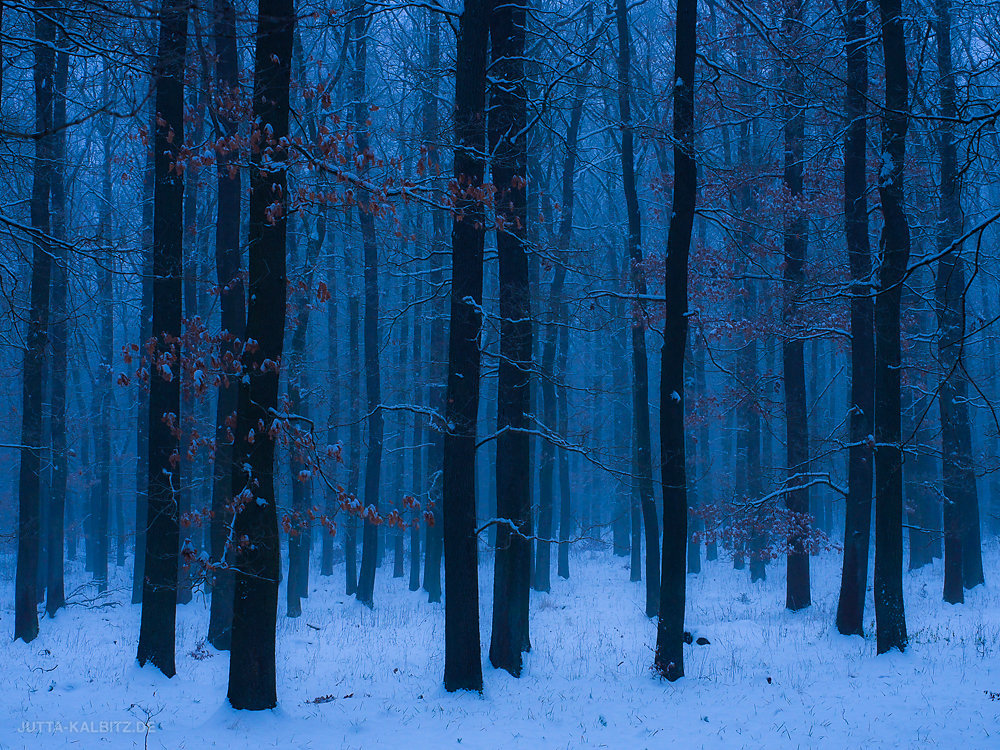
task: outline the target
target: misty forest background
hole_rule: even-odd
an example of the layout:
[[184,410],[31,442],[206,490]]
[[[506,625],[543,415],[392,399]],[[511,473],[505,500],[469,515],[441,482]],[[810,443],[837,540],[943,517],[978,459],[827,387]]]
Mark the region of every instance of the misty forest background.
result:
[[[810,556],[831,551],[843,555],[836,626],[847,635],[866,631],[865,598],[873,568],[878,651],[907,648],[901,573],[943,559],[940,595],[953,604],[984,581],[981,546],[1000,529],[997,229],[1000,6],[959,0],[725,0],[438,2],[166,0],[159,6],[119,0],[2,1],[0,21],[0,305],[0,530],[16,579],[14,636],[29,642],[68,601],[100,603],[117,567],[128,569],[142,616],[137,658],[173,675],[175,610],[203,593],[211,598],[208,642],[231,652],[229,700],[236,709],[274,706],[275,617],[301,615],[316,576],[375,608],[374,577],[389,577],[446,609],[444,686],[482,691],[477,558],[495,556],[489,661],[517,676],[528,648],[529,588],[543,593],[574,574],[570,548],[605,550],[628,561],[621,580],[644,581],[646,614],[658,622],[654,669],[671,681],[683,676],[685,581],[708,564],[742,569],[749,583],[787,565],[787,608],[810,606]],[[68,586],[63,569],[77,560],[88,577]]]

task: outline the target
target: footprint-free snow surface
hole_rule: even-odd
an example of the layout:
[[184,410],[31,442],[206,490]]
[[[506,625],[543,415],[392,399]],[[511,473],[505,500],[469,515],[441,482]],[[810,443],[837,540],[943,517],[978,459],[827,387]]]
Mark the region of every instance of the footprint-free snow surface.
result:
[[[703,574],[688,576],[688,628],[709,645],[685,645],[686,678],[670,685],[649,672],[656,626],[643,615],[644,584],[629,582],[625,561],[602,550],[573,550],[570,580],[553,579],[551,594],[531,593],[531,650],[520,680],[490,668],[487,658],[491,604],[492,557],[484,554],[480,574],[485,689],[483,695],[448,694],[443,690],[444,609],[392,577],[389,557],[378,573],[374,611],[343,595],[343,568],[328,578],[313,574],[302,617],[289,620],[280,604],[278,626],[278,709],[261,713],[234,712],[226,702],[229,656],[205,644],[208,603],[201,595],[177,611],[177,676],[168,680],[152,667],[140,669],[135,660],[140,608],[129,604],[128,569],[119,569],[109,597],[100,600],[86,585],[72,595],[77,604],[42,622],[40,635],[33,643],[9,642],[0,651],[0,748],[262,748],[398,748],[409,750],[460,748],[845,748],[934,747],[965,750],[1000,747],[1000,601],[995,581],[1000,551],[992,544],[986,550],[988,585],[968,593],[965,605],[951,606],[941,602],[941,564],[904,575],[910,649],[876,657],[874,638],[841,637],[833,627],[841,557],[833,552],[812,560],[814,605],[796,614],[784,610],[784,563],[769,565],[767,583],[753,584],[726,559],[704,564]],[[4,585],[0,624],[9,638],[13,624],[12,585]],[[74,562],[68,573],[67,590],[73,592],[86,578]],[[874,612],[869,591],[865,629],[874,632]]]

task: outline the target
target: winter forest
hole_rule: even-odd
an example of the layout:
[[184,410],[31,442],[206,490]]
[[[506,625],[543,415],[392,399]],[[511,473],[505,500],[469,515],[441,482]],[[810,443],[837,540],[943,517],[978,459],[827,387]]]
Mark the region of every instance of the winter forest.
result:
[[1000,713],[1000,541],[1000,5],[962,0],[414,0],[0,0],[0,629],[0,747],[576,748],[997,747]]

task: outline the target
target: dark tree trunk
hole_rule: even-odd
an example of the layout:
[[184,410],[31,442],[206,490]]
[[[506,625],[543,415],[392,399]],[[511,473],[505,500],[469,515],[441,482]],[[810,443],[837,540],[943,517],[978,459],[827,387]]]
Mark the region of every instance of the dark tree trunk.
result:
[[[659,531],[653,489],[649,405],[648,363],[645,336],[646,324],[644,303],[639,301],[631,323],[633,370],[633,411],[634,415],[639,502],[642,512],[646,552],[645,572],[646,582],[646,615],[651,618],[657,615],[659,599],[660,552]],[[632,291],[641,298],[647,294],[641,239],[641,221],[636,184],[634,161],[634,138],[631,114],[631,43],[626,0],[616,0],[616,13],[619,48],[617,64],[619,81],[619,112],[622,123],[621,150],[623,183],[628,217],[628,244]]]
[[528,220],[526,208],[526,101],[523,54],[526,7],[521,0],[511,3],[495,2],[490,25],[492,60],[489,71],[492,82],[488,126],[497,219],[497,247],[499,259],[500,354],[498,379],[497,468],[497,516],[505,520],[497,527],[490,662],[518,677],[522,667],[522,652],[530,650],[528,622],[532,528],[530,486],[531,477],[528,414],[531,409],[530,372],[532,368],[532,343],[529,270],[525,233]]
[[[350,448],[348,487],[349,493],[356,497],[360,488],[361,435],[360,411],[361,407],[360,384],[360,299],[353,293],[348,302],[350,363],[351,371],[350,385],[351,401],[351,423],[349,432]],[[345,518],[345,590],[347,595],[354,595],[357,591],[357,532],[358,520],[355,514],[348,514]]]
[[51,192],[51,233],[56,243],[51,278],[51,318],[50,337],[52,357],[51,400],[51,425],[52,469],[47,548],[46,612],[52,618],[65,603],[64,576],[64,535],[68,468],[66,418],[68,321],[67,291],[68,247],[65,243],[67,232],[66,167],[66,89],[68,77],[67,35],[60,31],[57,36],[57,44],[54,92]]
[[[628,444],[628,431],[629,419],[620,395],[627,389],[627,374],[619,355],[624,353],[624,346],[618,339],[617,331],[610,333],[611,337],[607,350],[612,359],[612,371],[611,380],[613,427],[610,438],[617,450]],[[614,516],[612,534],[612,550],[615,557],[628,557],[631,549],[630,526],[630,505],[628,494],[623,491],[622,483],[617,481],[613,485],[614,501],[613,510]],[[622,316],[612,313],[610,317],[618,323],[622,320]]]
[[[378,261],[374,221],[374,206],[370,205],[372,198],[367,189],[358,189],[358,212],[364,256],[364,328],[365,376],[367,400],[368,451],[366,457],[364,507],[377,512],[379,500],[384,421],[381,404],[379,309]],[[354,27],[355,63],[353,84],[355,103],[354,119],[357,148],[366,166],[370,158],[368,133],[366,123],[370,115],[366,95],[367,38],[370,16],[364,13],[364,0],[356,0],[352,22]],[[364,524],[361,565],[356,595],[358,600],[370,607],[373,606],[373,598],[379,527],[366,518]]]
[[[699,505],[704,507],[709,505],[714,492],[711,468],[712,463],[709,421],[706,414],[700,414],[700,425],[697,442],[698,446],[698,455],[696,480],[699,484]],[[694,348],[695,384],[699,397],[708,397],[705,359],[707,346],[702,340]],[[705,547],[705,562],[717,560],[717,529],[707,530],[703,519],[699,519],[697,528],[702,532],[708,531]],[[703,226],[704,222],[700,221],[700,234],[704,231]]]
[[[49,513],[51,477],[51,459],[40,464],[39,490],[38,561],[35,591],[38,605],[44,604],[46,595]],[[46,456],[51,452],[52,439],[51,434],[51,376],[45,367],[42,382],[42,441],[40,445],[44,447]],[[47,339],[51,337],[51,287],[50,289],[49,331],[47,333]],[[52,273],[52,262],[50,258],[50,285]],[[51,226],[51,208],[50,210],[50,228]],[[53,244],[50,239],[50,249]]]
[[879,278],[879,292],[875,304],[875,547],[874,592],[876,619],[877,651],[882,654],[894,648],[904,651],[907,641],[902,585],[902,562],[903,468],[902,464],[900,376],[901,358],[900,333],[900,300],[910,252],[910,235],[904,208],[904,176],[905,142],[909,113],[905,36],[900,0],[879,0],[886,81],[886,105],[882,128],[882,149],[887,159],[878,186],[884,220],[881,242],[882,259]]
[[660,594],[654,669],[671,682],[683,676],[684,617],[686,593],[686,555],[688,515],[684,411],[684,365],[688,326],[688,261],[697,192],[697,172],[694,147],[694,87],[696,46],[697,0],[678,0],[677,11],[673,103],[674,181],[673,204],[668,233],[665,269],[665,295],[664,342],[661,352],[661,412],[660,433],[664,531]]
[[[197,446],[193,443],[196,431],[196,390],[190,370],[181,367],[181,434],[180,456],[185,480],[179,488],[179,512],[182,522],[180,537],[177,604],[189,604],[193,599],[191,560],[185,556],[184,550],[192,548],[190,523],[182,523],[194,509],[194,498],[198,467]],[[184,275],[182,285],[183,312],[182,329],[187,335],[196,330],[199,322],[198,287],[198,234],[201,227],[198,214],[201,190],[199,169],[194,163],[187,166],[188,177],[184,198]],[[187,85],[187,101],[189,116],[189,138],[192,143],[202,143],[202,118],[197,115],[200,93],[207,82],[194,77]],[[198,51],[192,50],[188,60],[189,67],[193,69]]]
[[[613,524],[612,531],[612,552],[617,557],[629,557],[631,545],[630,536],[630,506],[627,494],[621,490],[620,484],[616,482],[614,486]],[[623,427],[628,424],[628,417],[621,415],[620,394],[624,389],[619,390],[620,374],[620,360],[616,358],[617,343],[612,341],[607,349],[613,361],[612,386],[612,410],[614,427],[611,434],[611,439],[617,448],[627,443],[627,432]],[[612,315],[613,319],[620,320],[620,317]]]
[[[442,424],[436,424],[431,434],[431,446],[428,452],[428,472],[429,486],[427,504],[432,522],[426,524],[423,587],[430,603],[441,602],[441,571],[444,527],[441,510],[442,474],[445,434]],[[427,68],[431,73],[422,108],[423,126],[427,138],[433,139],[427,150],[428,171],[436,188],[440,188],[440,166],[437,142],[440,138],[438,104],[440,55],[439,14],[431,10],[428,28]],[[446,413],[446,383],[450,376],[447,368],[449,340],[446,325],[451,313],[442,305],[436,306],[430,329],[430,358],[435,363],[430,379],[428,398],[432,409],[440,416]],[[446,240],[446,217],[442,210],[431,209],[432,270],[431,285],[435,295],[439,295],[445,284],[444,270],[448,256]],[[476,44],[487,45],[487,40],[477,38]],[[477,5],[485,14],[488,6]]]
[[[431,436],[431,432],[424,427],[425,416],[415,413],[413,421],[411,462],[411,482],[414,498],[422,509],[427,497],[425,493],[426,481],[425,465],[427,452],[424,444]],[[437,168],[436,149],[436,133],[431,132],[430,128],[436,112],[436,102],[426,93],[422,98],[418,114],[421,121],[421,141],[426,153],[424,164],[430,174]],[[421,533],[422,521],[419,510],[411,510],[408,520],[410,547],[408,586],[409,591],[419,591],[421,578]],[[423,323],[424,315],[422,308],[418,307],[413,310],[413,331],[411,355],[412,362],[411,367],[415,368],[411,391],[416,392],[426,373],[423,369],[424,343]],[[415,299],[422,300],[426,297],[426,282],[418,274],[414,284]],[[436,71],[424,69],[424,87],[437,78]],[[424,226],[418,217],[417,224],[421,230]],[[436,16],[435,11],[429,10],[430,15]]]
[[14,638],[30,643],[38,634],[37,596],[40,540],[40,497],[42,445],[42,406],[45,351],[47,345],[52,257],[49,239],[53,143],[52,139],[55,24],[50,16],[57,8],[44,0],[36,2],[34,86],[35,98],[35,131],[46,134],[35,140],[30,209],[31,226],[34,232],[30,293],[30,306],[22,385],[22,426],[18,491],[19,499],[17,563],[16,567]]
[[[733,458],[734,469],[733,474],[739,476],[740,459],[739,452],[740,443],[738,432],[736,415],[732,414],[728,422],[728,430],[731,436],[726,447],[731,449],[730,454]],[[746,566],[746,542],[738,532],[733,535],[732,549],[734,570],[744,570]],[[729,519],[723,519],[723,525],[728,526],[733,522]]]
[[[701,433],[698,439],[698,452],[700,477],[712,487],[711,477],[712,461],[712,446],[708,429],[708,419],[702,419]],[[709,534],[708,539],[705,543],[705,562],[713,562],[719,559],[718,529],[714,529]],[[699,393],[708,393],[705,381],[705,356],[703,348],[699,346],[695,374],[697,380]],[[705,492],[701,491],[702,505],[706,505]]]
[[[101,491],[100,468],[100,437],[96,426],[90,437],[92,445],[91,462],[89,463],[88,524],[87,532],[88,536],[88,572],[92,573],[92,579],[96,584],[98,580],[97,573],[100,568],[99,558],[102,545],[100,541]],[[101,411],[100,384],[98,378],[91,368],[90,374],[91,396],[89,413],[97,417],[96,421],[99,425],[99,416]]]
[[214,0],[213,33],[216,59],[217,117],[221,132],[216,135],[226,144],[217,151],[217,204],[215,262],[219,293],[221,337],[220,356],[225,370],[219,386],[215,418],[215,453],[212,490],[212,516],[210,524],[211,559],[215,565],[211,582],[211,604],[208,639],[217,649],[228,650],[231,644],[234,585],[234,574],[230,567],[234,551],[229,541],[229,529],[232,523],[235,423],[239,392],[237,368],[245,332],[246,319],[240,238],[241,204],[241,172],[238,164],[239,148],[237,143],[238,119],[235,108],[239,95],[239,78],[235,10],[232,0]]
[[[112,208],[111,171],[113,124],[109,115],[100,119],[99,130],[103,141],[102,196],[97,229],[99,252],[97,275],[99,314],[99,337],[95,400],[99,403],[98,422],[95,433],[95,448],[98,477],[96,492],[96,549],[94,577],[100,593],[108,589],[108,562],[110,539],[111,469],[111,425],[110,420],[113,397],[112,369],[114,360],[113,323],[113,288],[112,275],[114,260],[112,244]],[[108,73],[105,73],[102,87],[104,99],[109,99]]]
[[286,313],[287,176],[284,165],[288,155],[281,143],[288,135],[290,67],[295,19],[293,0],[260,0],[256,38],[253,108],[256,141],[251,153],[251,189],[249,215],[249,277],[246,337],[257,342],[257,348],[244,350],[233,464],[233,492],[238,498],[235,522],[236,572],[228,697],[233,708],[255,710],[273,708],[276,704],[275,665],[275,642],[280,552],[274,472],[275,437],[271,429],[278,404],[278,388]]
[[[487,48],[491,5],[484,0],[468,0],[461,18],[456,54],[454,178],[458,187],[452,231],[452,275],[447,384],[443,462],[443,532],[445,572],[445,687],[447,691],[466,690],[483,691],[480,649],[478,579],[478,543],[476,532],[475,477],[477,426],[480,386],[480,353],[478,345],[482,323],[483,261],[485,214],[483,201]],[[432,44],[436,45],[436,27],[432,33]]]
[[[988,465],[991,469],[988,477],[987,510],[985,522],[991,535],[1000,535],[1000,473],[997,469],[1000,458],[1000,435],[992,416],[987,416],[987,444],[986,453]],[[997,363],[998,352],[996,331],[989,333],[986,338],[986,353],[987,363],[984,374],[985,381],[993,385],[987,393],[998,394],[997,381],[998,370]],[[984,316],[988,321],[995,317],[998,309],[995,300],[991,301],[987,297],[991,293],[985,284],[982,288],[982,307]]]
[[[631,436],[630,447],[632,454],[631,468],[632,472],[632,486],[630,490],[631,505],[630,510],[631,532],[630,582],[638,582],[642,580],[642,518],[640,494],[635,478],[638,474],[637,441],[635,422],[635,412],[633,408],[631,423]],[[632,405],[634,406],[634,397]]]
[[[442,559],[444,551],[443,539],[444,525],[442,509],[443,505],[443,470],[439,470],[432,479],[429,491],[429,510],[431,519],[426,525],[423,589],[428,593],[428,603],[440,603],[442,596]],[[435,454],[443,456],[443,446],[436,446]]]
[[[407,440],[409,433],[410,414],[400,410],[397,414],[396,431],[398,438],[394,473],[395,485],[391,498],[393,505],[401,517],[405,517],[406,510],[402,500],[404,496],[415,494],[417,475],[407,473],[407,459],[410,453],[419,452],[416,448],[408,449]],[[400,321],[396,363],[396,399],[405,404],[406,394],[411,393],[409,353],[414,339],[410,334],[410,315],[405,312]],[[391,528],[393,543],[393,578],[404,578],[405,528],[400,526]],[[409,209],[406,209],[402,221],[401,257],[408,257],[409,248],[406,237],[411,230]],[[415,298],[413,278],[408,276],[403,283],[402,299],[405,305]],[[410,179],[408,161],[404,173],[404,179]],[[413,368],[419,360],[414,359]]]
[[849,415],[848,493],[846,504],[843,569],[836,620],[838,631],[845,635],[863,635],[863,619],[868,577],[874,455],[871,442],[874,426],[874,306],[870,281],[872,261],[869,241],[866,168],[868,70],[866,28],[867,0],[848,0],[846,26],[847,87],[845,105],[848,126],[844,150],[844,205],[847,248],[852,280],[851,291],[851,407]]
[[955,125],[957,115],[955,78],[952,65],[950,0],[936,0],[936,29],[941,115],[938,140],[941,164],[941,187],[938,244],[942,254],[938,264],[935,288],[939,331],[938,344],[943,377],[938,399],[942,427],[945,561],[944,600],[953,604],[964,600],[963,587],[971,588],[984,582],[981,553],[977,485],[973,462],[971,426],[968,410],[968,385],[964,361],[966,275],[960,246],[953,246],[964,230]]
[[126,545],[125,541],[126,535],[125,519],[121,478],[121,471],[116,472],[117,482],[117,486],[115,490],[115,512],[116,534],[116,566],[124,569],[126,556]]
[[179,530],[177,489],[181,483],[177,429],[180,425],[181,291],[183,272],[183,176],[175,167],[184,132],[183,74],[187,36],[187,4],[180,0],[164,0],[161,11],[159,41],[155,77],[156,127],[154,141],[155,167],[153,238],[152,344],[150,369],[148,491],[144,585],[138,656],[140,666],[150,661],[169,677],[175,674],[175,631]]
[[[538,510],[536,556],[532,586],[536,591],[548,592],[551,588],[551,540],[553,532],[554,498],[554,481],[556,465],[555,448],[553,438],[548,436],[540,441],[539,460],[539,506]],[[540,381],[542,396],[542,421],[546,429],[554,432],[556,420],[556,386],[554,369],[557,337],[557,318],[554,314],[548,321],[542,352],[542,374]],[[561,293],[562,282],[565,277],[565,266],[557,265],[550,290],[550,309],[561,307],[556,301]]]
[[[784,96],[784,183],[791,201],[790,213],[784,229],[784,294],[782,320],[786,328],[782,351],[785,393],[787,466],[789,491],[785,494],[785,503],[790,512],[799,516],[809,513],[809,490],[802,487],[807,481],[803,476],[809,471],[808,418],[806,396],[804,350],[799,313],[803,292],[808,220],[797,203],[803,198],[803,175],[805,112],[803,71],[798,64],[788,64],[785,71]],[[809,560],[801,533],[793,532],[788,541],[786,592],[786,607],[794,612],[811,604]],[[783,32],[789,44],[793,46],[801,36],[803,17],[803,0],[793,0],[783,20]],[[792,528],[801,528],[801,524],[794,524]]]
[[[149,394],[146,387],[140,387],[138,396],[136,434],[137,456],[136,466],[135,549],[133,564],[132,604],[141,604],[144,582],[147,517],[149,434]],[[152,336],[152,299],[153,281],[152,274],[155,165],[153,143],[146,148],[145,170],[142,191],[142,268],[139,332],[138,341],[140,356],[145,357],[146,347]],[[152,69],[155,64],[156,50],[152,48],[149,57]],[[150,132],[155,132],[155,118],[150,116]]]
[[[685,433],[685,469],[687,480],[688,524],[687,555],[686,562],[687,574],[697,574],[701,572],[700,534],[701,526],[698,518],[692,515],[699,505],[699,478],[697,468],[697,433],[688,427]],[[694,370],[693,348],[689,337],[687,344],[685,369],[687,373]],[[692,402],[689,398],[685,403],[685,425],[692,425]],[[688,375],[684,384],[695,387],[690,390],[697,397],[701,396],[695,389],[697,386],[692,377]]]
[[[620,461],[631,460],[633,445],[633,430],[629,399],[629,364],[627,340],[627,317],[624,299],[612,298],[609,302],[609,311],[613,326],[610,335],[610,351],[613,359],[612,386],[614,401],[615,446]],[[630,582],[641,580],[641,516],[630,481],[623,480],[616,483],[616,507],[620,515],[625,539],[621,552],[629,557]],[[618,248],[609,243],[607,258],[609,271],[616,282],[615,289],[622,293],[622,272]],[[610,181],[607,189],[610,194],[611,186]]]
[[[413,420],[411,460],[411,482],[414,498],[422,503],[424,496],[423,492],[424,482],[424,461],[425,451],[423,445],[425,438],[422,415],[415,414]],[[420,564],[421,560],[420,525],[418,518],[412,517],[406,520],[409,525],[410,551],[408,587],[410,591],[417,591],[420,587]],[[421,380],[422,345],[423,341],[422,311],[417,307],[414,311],[414,319],[411,357],[412,367],[416,368],[412,384],[412,390],[416,390],[416,386]],[[424,281],[418,277],[415,282],[414,293],[416,299],[424,299]]]
[[[286,616],[295,618],[302,615],[301,599],[304,595],[303,566],[308,564],[309,527],[306,517],[308,487],[300,478],[300,474],[306,467],[299,431],[301,425],[292,422],[289,426],[289,433],[292,437],[289,447],[288,456],[292,498],[290,523],[287,532],[288,554],[288,570],[286,582]],[[308,417],[302,397],[305,374],[303,365],[308,323],[308,299],[301,286],[296,286],[289,306],[293,319],[288,361],[287,400],[289,413]],[[297,241],[293,239],[289,253],[293,269],[293,278],[308,277],[308,263],[303,267],[295,267],[301,259]],[[311,287],[310,283],[306,281],[306,288]]]
[[[90,488],[93,483],[90,467],[91,463],[91,430],[81,432],[80,437],[81,488],[79,493],[80,515],[80,524],[83,535],[83,541],[85,560],[85,571],[90,572],[93,560],[93,556],[91,540],[92,535],[90,525]],[[82,385],[82,375],[75,369],[71,369],[70,374],[72,380],[79,413],[84,414],[89,412],[84,399]],[[142,461],[143,466],[147,473],[148,481],[148,462]],[[70,545],[69,552],[75,552],[75,541]]]
[[[325,257],[328,290],[331,296],[327,303],[326,331],[327,337],[328,402],[327,428],[327,444],[331,445],[335,444],[341,401],[339,392],[343,382],[342,374],[345,369],[340,361],[339,342],[340,335],[338,310],[339,304],[336,257],[332,241]],[[334,538],[328,529],[322,527],[321,576],[329,576],[333,575],[333,562]],[[325,514],[329,520],[336,516],[339,505],[339,496],[335,488],[328,485],[325,488]]]
[[[559,467],[559,478],[560,500],[559,546],[557,570],[559,577],[569,580],[569,552],[571,524],[571,492],[569,472],[569,452],[561,449],[557,454]],[[560,328],[558,360],[556,366],[556,372],[563,378],[567,372],[570,346],[570,330],[568,324]],[[558,430],[560,435],[567,436],[569,428],[567,387],[558,389],[557,397],[558,417]]]

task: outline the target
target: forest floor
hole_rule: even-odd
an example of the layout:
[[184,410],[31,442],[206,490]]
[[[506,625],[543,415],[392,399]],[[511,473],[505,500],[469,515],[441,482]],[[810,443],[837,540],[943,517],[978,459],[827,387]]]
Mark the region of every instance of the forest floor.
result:
[[[0,748],[316,748],[671,748],[936,747],[965,750],[1000,746],[1000,587],[996,584],[1000,551],[994,542],[987,549],[987,576],[992,585],[969,592],[965,606],[941,603],[941,564],[904,576],[910,650],[876,657],[874,638],[840,637],[833,626],[839,577],[839,554],[812,558],[814,605],[794,615],[784,609],[784,563],[771,564],[765,584],[752,584],[726,560],[705,564],[703,574],[688,577],[688,628],[711,643],[686,647],[686,678],[670,685],[649,672],[656,626],[643,615],[643,584],[629,583],[626,561],[601,550],[573,550],[570,581],[553,578],[551,594],[531,594],[531,650],[521,680],[490,668],[487,659],[491,602],[491,557],[480,571],[485,693],[448,695],[442,687],[444,609],[391,576],[390,555],[378,573],[374,611],[343,595],[343,567],[328,579],[314,575],[302,618],[285,618],[282,587],[278,631],[278,709],[260,713],[236,712],[227,706],[228,655],[203,644],[209,612],[203,596],[178,609],[176,677],[167,680],[153,668],[140,669],[134,659],[141,608],[130,604],[126,569],[117,569],[108,607],[72,606],[52,620],[42,620],[40,636],[30,644],[8,642],[0,651]],[[6,554],[0,561],[0,628],[8,639],[13,623],[13,558]],[[81,568],[70,568],[68,591],[85,580]],[[136,729],[149,716],[156,730],[146,735]],[[865,629],[874,632],[870,590]]]

